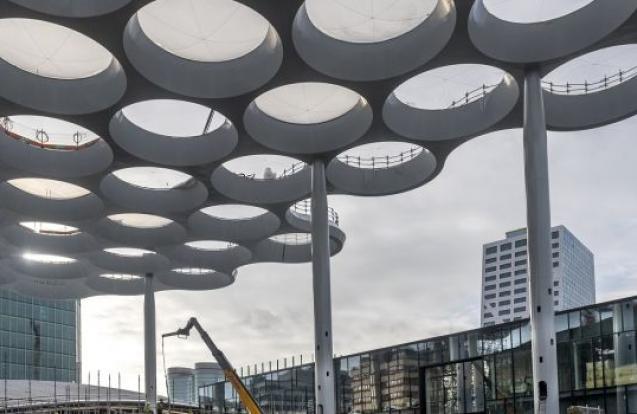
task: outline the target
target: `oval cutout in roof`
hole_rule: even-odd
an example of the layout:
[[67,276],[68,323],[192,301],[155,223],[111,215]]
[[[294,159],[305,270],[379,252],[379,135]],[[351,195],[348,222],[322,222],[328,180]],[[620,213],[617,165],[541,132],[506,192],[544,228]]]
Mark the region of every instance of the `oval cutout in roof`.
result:
[[306,0],[305,5],[309,18],[316,28],[332,38],[352,43],[376,43],[399,37],[409,32],[417,27],[429,17],[436,7],[438,0]]
[[227,122],[227,118],[221,114],[205,106],[185,101],[163,99],[139,102],[125,107],[121,110],[128,120],[137,126],[151,133],[178,138],[200,136],[215,130]]
[[91,194],[90,191],[79,186],[61,181],[39,178],[17,178],[6,181],[7,183],[25,192],[38,197],[54,200],[67,200],[79,198]]
[[0,42],[0,58],[14,66],[30,73],[49,78],[70,80],[88,78],[103,72],[111,65],[113,58],[111,54],[98,43],[78,32],[59,25],[43,21],[31,19],[10,18],[0,20],[0,39],[11,39],[11,41]]
[[509,22],[525,24],[528,23],[535,23],[554,20],[572,13],[586,6],[596,0],[561,0],[539,1],[490,0],[483,0],[485,8],[496,17]]
[[230,0],[156,0],[138,11],[137,16],[140,25],[146,36],[167,52],[185,59],[201,62],[225,62],[242,57],[253,51],[263,43],[270,29],[270,23],[258,13],[238,2]]
[[285,85],[266,92],[255,99],[258,108],[267,115],[282,122],[305,125],[312,124],[317,124],[330,121],[344,115],[354,108],[363,98],[357,93],[347,88],[334,84],[314,82],[305,82]]

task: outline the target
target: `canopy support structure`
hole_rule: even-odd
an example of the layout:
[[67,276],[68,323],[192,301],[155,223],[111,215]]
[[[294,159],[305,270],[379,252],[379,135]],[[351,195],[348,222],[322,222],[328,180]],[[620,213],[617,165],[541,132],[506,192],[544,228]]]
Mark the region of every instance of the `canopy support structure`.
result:
[[151,273],[146,273],[144,280],[144,335],[145,383],[146,403],[153,414],[157,414],[157,383],[156,374],[157,370],[156,339],[156,321],[155,306],[154,275]]
[[534,409],[536,414],[559,413],[559,404],[557,350],[555,335],[553,280],[553,271],[551,249],[551,219],[546,121],[540,72],[537,67],[529,67],[525,73],[524,100],[524,129],[523,133],[527,212],[527,227],[529,274],[529,309],[531,324],[534,389]]
[[316,414],[336,414],[335,379],[333,357],[332,322],[331,309],[330,253],[328,207],[325,162],[317,158],[312,165],[312,192],[311,215],[312,246],[313,289],[314,311],[315,346],[315,394]]

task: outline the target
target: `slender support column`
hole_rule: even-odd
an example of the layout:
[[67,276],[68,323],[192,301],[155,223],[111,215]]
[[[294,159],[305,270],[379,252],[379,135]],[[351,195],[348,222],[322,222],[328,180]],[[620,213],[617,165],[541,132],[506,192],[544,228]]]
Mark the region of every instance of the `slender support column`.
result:
[[157,397],[156,380],[156,329],[155,302],[153,280],[153,273],[148,273],[145,278],[144,309],[144,336],[145,376],[145,382],[146,402],[151,409],[152,413],[156,414]]
[[314,302],[315,350],[315,390],[316,414],[336,414],[335,382],[333,355],[331,307],[330,259],[328,209],[325,169],[324,160],[315,160],[312,166],[312,200],[311,207],[312,241],[313,288]]
[[537,68],[527,68],[525,75],[524,100],[524,147],[528,240],[529,282],[529,311],[531,320],[534,387],[534,405],[536,414],[551,414],[559,412],[559,402],[557,358],[555,335],[553,282],[551,247],[551,232],[547,140],[546,124],[540,74]]

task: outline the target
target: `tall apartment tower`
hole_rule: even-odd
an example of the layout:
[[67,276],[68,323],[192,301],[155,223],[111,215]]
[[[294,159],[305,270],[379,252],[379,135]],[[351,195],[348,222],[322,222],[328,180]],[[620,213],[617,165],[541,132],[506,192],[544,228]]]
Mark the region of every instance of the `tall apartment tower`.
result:
[[[528,300],[528,278],[527,233],[525,228],[506,233],[505,239],[488,243],[483,246],[482,299],[481,325],[488,326],[529,317]],[[554,288],[554,302],[556,310],[561,310],[594,304],[596,295],[595,284],[594,257],[591,251],[583,244],[564,226],[555,226],[551,232]]]

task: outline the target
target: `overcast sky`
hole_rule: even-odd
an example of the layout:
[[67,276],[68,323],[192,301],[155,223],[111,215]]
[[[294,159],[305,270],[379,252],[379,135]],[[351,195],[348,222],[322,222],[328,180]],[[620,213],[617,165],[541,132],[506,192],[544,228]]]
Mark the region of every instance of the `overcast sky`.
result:
[[[334,353],[343,354],[479,327],[482,243],[502,238],[506,231],[525,226],[525,212],[521,130],[492,133],[468,142],[452,153],[439,177],[422,188],[401,195],[379,198],[331,197],[330,202],[340,213],[342,226],[348,237],[346,247],[332,262]],[[598,301],[637,294],[637,260],[634,253],[637,242],[637,193],[635,189],[637,162],[633,133],[637,128],[637,119],[630,119],[608,127],[575,133],[552,133],[549,139],[552,210],[553,225],[564,224],[595,253]],[[236,367],[302,354],[307,358],[313,348],[311,265],[253,265],[240,269],[238,281],[229,288],[208,293],[168,292],[157,294],[158,335],[183,325],[190,316],[197,316]],[[142,298],[101,297],[83,300],[83,343],[84,381],[91,370],[93,382],[98,369],[102,369],[102,378],[121,371],[124,386],[137,388],[137,375],[143,373]],[[166,365],[193,366],[194,362],[209,360],[208,352],[197,337],[187,340],[171,339],[166,342]],[[159,386],[163,391],[162,354],[158,354]]]

